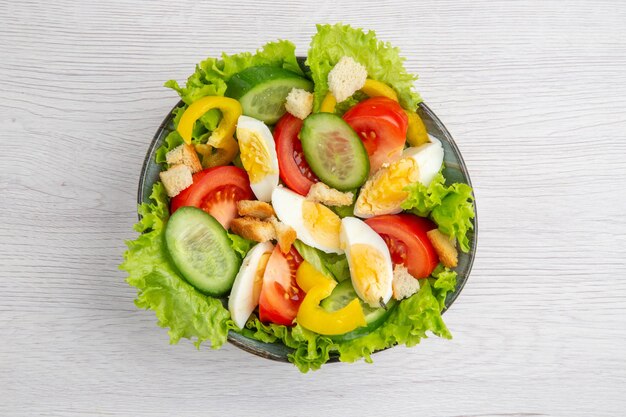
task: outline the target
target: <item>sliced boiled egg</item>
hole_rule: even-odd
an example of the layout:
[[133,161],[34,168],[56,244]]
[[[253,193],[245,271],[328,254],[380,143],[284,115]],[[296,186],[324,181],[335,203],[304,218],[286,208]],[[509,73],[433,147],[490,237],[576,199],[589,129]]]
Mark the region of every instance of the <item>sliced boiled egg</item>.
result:
[[259,303],[259,299],[263,281],[264,272],[270,256],[275,246],[270,242],[264,242],[256,245],[248,252],[236,277],[229,297],[228,308],[232,319],[239,328],[243,328],[252,313]]
[[340,239],[348,261],[352,284],[358,296],[371,307],[379,307],[388,302],[392,295],[393,267],[389,250],[382,237],[363,221],[353,217],[342,218],[341,226]]
[[398,213],[402,211],[401,205],[408,196],[405,187],[418,181],[427,187],[439,171],[443,162],[443,149],[440,142],[436,139],[432,142],[415,147],[407,148],[400,159],[378,170],[366,183],[361,190],[355,204],[354,213],[357,217],[367,218],[379,215]]
[[238,118],[236,133],[240,151],[240,156],[244,169],[247,171],[250,182],[250,187],[258,200],[266,202],[270,201],[273,189],[278,185],[279,175],[279,168],[274,139],[271,132],[266,124],[261,121],[254,118],[242,115]]
[[444,156],[444,151],[440,141],[430,136],[431,143],[426,143],[417,147],[412,147],[405,149],[402,155],[402,158],[411,158],[416,161],[419,168],[419,182],[426,186],[430,184],[441,168]]
[[419,168],[416,162],[411,158],[403,158],[385,167],[381,168],[369,179],[361,190],[355,204],[354,211],[355,215],[362,218],[367,218],[378,215],[398,213],[402,211],[401,204],[408,196],[405,187],[419,180]]
[[280,221],[290,226],[296,231],[297,237],[304,243],[328,253],[343,253],[340,246],[339,238],[341,223],[341,219],[331,210],[322,204],[306,200],[306,198],[294,192],[283,187],[278,187],[273,190],[271,201],[275,212]]

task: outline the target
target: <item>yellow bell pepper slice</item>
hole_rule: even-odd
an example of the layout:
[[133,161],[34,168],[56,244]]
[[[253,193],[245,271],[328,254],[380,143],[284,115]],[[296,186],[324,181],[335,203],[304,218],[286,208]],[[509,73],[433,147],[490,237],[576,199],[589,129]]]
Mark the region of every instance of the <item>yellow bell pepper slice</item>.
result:
[[404,110],[408,118],[407,141],[411,146],[417,146],[421,145],[430,141],[426,128],[422,120],[416,112]]
[[343,308],[334,312],[327,311],[320,306],[320,302],[331,294],[336,285],[335,281],[327,277],[308,262],[303,261],[296,273],[296,280],[299,287],[307,293],[299,308],[296,319],[301,326],[322,335],[340,335],[366,325],[365,317],[359,300],[356,298]]
[[183,139],[187,144],[191,144],[192,132],[195,122],[204,114],[210,110],[214,109],[218,109],[222,112],[222,117],[217,127],[213,132],[208,142],[209,145],[220,148],[224,141],[233,136],[235,132],[237,120],[242,113],[242,108],[239,102],[235,99],[219,96],[206,96],[192,103],[185,111],[179,122],[177,130]]
[[320,112],[334,113],[336,104],[337,104],[336,100],[332,93],[328,92],[321,103]]
[[195,147],[196,151],[202,156],[202,165],[204,169],[213,167],[226,165],[233,161],[239,151],[239,147],[234,138],[231,136],[224,141],[223,147],[219,148],[204,144],[196,144]]
[[361,91],[370,97],[377,97],[381,96],[389,98],[395,101],[398,101],[398,97],[394,89],[386,84],[375,80],[367,79],[364,85],[361,89]]
[[235,132],[237,120],[242,113],[242,108],[240,104],[237,100],[230,98],[218,96],[206,96],[192,103],[184,112],[179,122],[177,129],[186,144],[191,144],[193,127],[196,121],[204,114],[210,110],[214,109],[218,109],[222,112],[222,117],[218,125],[209,138],[206,145],[202,144],[196,145],[196,151],[202,155],[202,163],[204,168],[208,168],[221,165],[225,165],[231,162],[237,154],[238,150],[238,145],[233,136]]
[[304,260],[296,271],[296,281],[300,289],[302,289],[305,293],[309,293],[311,289],[317,286],[324,285],[330,286],[331,293],[336,284],[333,280],[324,275],[311,264]]

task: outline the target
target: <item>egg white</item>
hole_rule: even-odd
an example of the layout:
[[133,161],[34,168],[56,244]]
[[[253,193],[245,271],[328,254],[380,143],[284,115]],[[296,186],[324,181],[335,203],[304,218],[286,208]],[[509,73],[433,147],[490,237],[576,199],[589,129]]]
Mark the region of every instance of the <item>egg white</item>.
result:
[[292,227],[296,232],[297,238],[308,245],[328,253],[335,253],[340,254],[344,252],[338,247],[332,247],[324,244],[317,241],[314,236],[305,225],[303,211],[303,204],[306,200],[304,197],[284,187],[276,187],[273,192],[271,199],[272,205],[277,216],[280,221]]
[[266,175],[259,181],[255,183],[251,182],[250,186],[254,194],[259,201],[270,202],[273,189],[277,187],[279,180],[279,167],[274,138],[267,125],[263,122],[254,118],[243,115],[239,117],[237,124],[237,134],[238,138],[243,136],[245,130],[250,131],[257,135],[265,143],[270,159],[270,173]]
[[[264,242],[256,245],[250,250],[244,259],[234,282],[228,301],[228,308],[232,319],[239,328],[243,328],[252,313],[259,303],[260,289],[262,281],[255,283],[255,276],[261,260],[264,254],[273,252],[274,246],[271,242]],[[255,285],[258,286],[255,292]]]
[[423,144],[417,147],[412,147],[405,149],[402,155],[402,159],[408,157],[414,159],[418,166],[419,170],[419,182],[426,186],[430,184],[441,168],[444,156],[444,151],[440,141],[430,136],[431,142]]
[[[347,217],[342,219],[340,238],[341,244],[344,249],[347,258],[352,280],[353,286],[358,296],[372,307],[380,307],[380,301],[386,303],[390,300],[392,293],[393,267],[389,250],[382,237],[363,221],[354,217]],[[351,247],[357,244],[363,244],[369,246],[381,254],[384,261],[383,269],[384,273],[383,288],[380,293],[372,294],[366,294],[362,284],[355,275],[354,271],[356,261],[352,258]]]

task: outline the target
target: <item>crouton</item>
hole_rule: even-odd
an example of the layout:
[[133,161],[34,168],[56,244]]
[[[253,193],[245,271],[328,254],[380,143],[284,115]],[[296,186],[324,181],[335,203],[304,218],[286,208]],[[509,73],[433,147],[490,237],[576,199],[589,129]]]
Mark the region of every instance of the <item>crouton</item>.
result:
[[256,218],[248,217],[242,217],[232,220],[230,226],[231,230],[236,234],[237,234],[244,238],[258,242],[264,242],[276,239],[276,233],[274,227],[271,223]]
[[252,217],[257,218],[263,220],[269,218],[275,214],[273,209],[271,205],[265,202],[258,201],[254,200],[241,200],[237,202],[237,209],[239,216],[246,217]]
[[194,147],[189,144],[183,144],[167,152],[166,157],[166,162],[170,165],[176,165],[181,164],[186,165],[190,169],[192,173],[195,173],[202,170],[202,165],[199,159]]
[[367,69],[350,57],[344,56],[339,61],[328,74],[328,81],[329,89],[338,103],[343,101],[352,96],[355,92],[363,87],[367,78]]
[[433,245],[437,253],[442,264],[449,268],[453,268],[457,266],[458,262],[458,252],[456,248],[456,241],[442,233],[438,229],[434,229],[426,233],[429,239]]
[[192,173],[189,167],[183,164],[177,164],[165,171],[160,172],[159,175],[162,182],[169,197],[174,197],[193,183]]
[[293,243],[297,237],[296,231],[290,226],[283,223],[279,221],[273,216],[270,220],[271,224],[274,226],[277,238],[278,244],[280,248],[281,252],[285,254],[289,252]]
[[311,201],[321,203],[330,206],[344,206],[353,204],[354,194],[351,192],[343,192],[329,187],[322,182],[317,182],[311,186],[306,198]]
[[313,94],[305,90],[301,89],[293,88],[289,93],[286,98],[285,109],[291,114],[296,117],[300,119],[305,119],[312,112],[313,106]]
[[393,298],[397,300],[401,300],[409,297],[419,291],[420,287],[419,281],[409,273],[406,267],[401,264],[399,264],[394,267],[392,284],[393,294]]

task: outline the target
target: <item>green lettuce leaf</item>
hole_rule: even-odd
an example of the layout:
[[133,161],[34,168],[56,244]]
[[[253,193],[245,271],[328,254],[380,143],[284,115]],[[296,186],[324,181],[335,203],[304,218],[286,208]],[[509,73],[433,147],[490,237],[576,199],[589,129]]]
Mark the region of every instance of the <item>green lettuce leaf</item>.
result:
[[[160,164],[166,164],[166,154],[171,150],[182,144],[183,144],[183,139],[175,128],[171,130],[164,140],[162,144],[157,150],[155,154],[155,161]],[[178,126],[179,121],[187,106],[176,107],[172,112],[174,114],[173,125],[174,127]],[[192,132],[192,140],[197,144],[201,135],[197,132]],[[202,125],[200,124],[196,124],[193,129]]]
[[445,301],[448,294],[455,291],[457,283],[457,272],[449,269],[441,264],[439,264],[435,269],[428,280],[432,286],[432,290],[440,305],[440,308],[443,310],[445,306]]
[[323,273],[327,276],[333,276],[324,264],[320,251],[310,246],[305,244],[301,240],[296,240],[293,244],[297,251],[303,258],[305,260],[313,266],[319,271]]
[[443,199],[441,204],[433,208],[431,212],[431,217],[438,226],[439,230],[446,235],[455,237],[459,243],[460,249],[464,252],[469,252],[469,241],[467,234],[473,227],[472,220],[475,216],[473,203],[472,190],[467,184],[457,183],[451,186],[450,193]]
[[238,235],[230,233],[226,233],[231,241],[231,246],[239,256],[242,260],[247,254],[257,242],[252,241],[244,238]]
[[[343,206],[333,206],[329,207],[331,210],[341,218],[350,217],[350,216],[354,216],[354,209],[355,203],[352,203],[354,204]],[[355,194],[357,194],[356,191]]]
[[135,240],[127,242],[128,249],[124,255],[124,261],[119,268],[128,272],[127,282],[138,289],[136,303],[139,308],[153,309],[157,317],[159,326],[169,329],[170,343],[176,343],[182,338],[195,339],[194,344],[198,347],[204,341],[210,341],[212,348],[219,348],[226,340],[229,329],[235,328],[228,311],[219,300],[199,293],[180,276],[169,261],[164,241],[164,227],[169,216],[168,201],[163,184],[158,181],[153,187],[151,197],[152,203],[141,204],[138,210],[142,218],[135,226],[135,230],[141,233]]
[[322,101],[328,91],[328,74],[337,62],[344,56],[352,57],[356,61],[365,66],[368,72],[368,77],[388,84],[397,92],[401,105],[407,109],[415,109],[421,101],[420,95],[413,91],[414,82],[417,78],[415,75],[408,73],[404,67],[404,58],[400,57],[399,49],[377,39],[373,31],[366,32],[348,25],[336,24],[334,25],[317,25],[317,32],[313,37],[306,62],[311,70],[312,78],[315,84],[314,101],[314,110],[318,111]]
[[308,262],[313,265],[316,269],[340,282],[350,278],[350,273],[347,259],[345,255],[326,253],[305,244],[301,240],[296,240],[293,244],[303,258]]
[[472,219],[475,215],[473,201],[472,189],[469,185],[462,183],[455,183],[447,186],[441,170],[427,187],[417,181],[404,189],[409,193],[408,198],[401,204],[402,210],[407,210],[423,217],[430,216],[442,233],[457,239],[460,249],[465,252],[469,252],[469,241],[467,234],[473,227]]
[[350,279],[350,272],[347,257],[343,254],[338,254],[326,253],[319,251],[323,263],[326,269],[330,271],[334,278],[339,282],[341,282],[347,279]]
[[419,182],[415,182],[407,187],[408,195],[407,199],[403,202],[402,207],[404,210],[408,210],[421,217],[426,217],[429,215],[433,208],[441,204],[443,199],[448,193],[448,189],[445,184],[445,178],[441,171],[440,171],[431,182],[428,187]]

